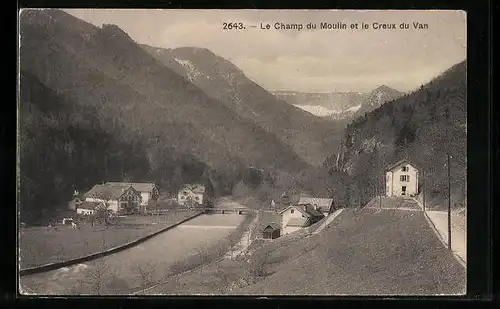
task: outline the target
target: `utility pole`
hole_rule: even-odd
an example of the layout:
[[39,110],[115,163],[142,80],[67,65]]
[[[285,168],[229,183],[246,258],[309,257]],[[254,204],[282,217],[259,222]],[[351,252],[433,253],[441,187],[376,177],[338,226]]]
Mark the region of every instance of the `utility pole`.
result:
[[426,189],[425,184],[425,172],[423,169],[422,173],[423,187],[423,210],[425,213],[425,193]]
[[379,208],[382,209],[382,192],[384,191],[381,191],[379,195]]
[[451,187],[450,168],[451,170],[450,161],[450,154],[448,153],[448,178],[448,249],[451,250]]
[[[447,159],[448,169],[448,249],[451,250],[451,179],[450,172],[451,168],[450,163],[450,153],[448,149]],[[448,106],[445,110],[446,117],[447,123],[447,136],[449,143],[448,147],[451,147],[450,128],[450,111]]]

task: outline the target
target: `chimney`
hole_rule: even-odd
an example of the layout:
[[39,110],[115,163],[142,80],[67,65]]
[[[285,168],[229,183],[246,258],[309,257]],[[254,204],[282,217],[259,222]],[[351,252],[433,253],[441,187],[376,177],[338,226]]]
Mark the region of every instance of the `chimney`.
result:
[[75,196],[79,195],[79,192],[76,190],[74,190],[73,196]]

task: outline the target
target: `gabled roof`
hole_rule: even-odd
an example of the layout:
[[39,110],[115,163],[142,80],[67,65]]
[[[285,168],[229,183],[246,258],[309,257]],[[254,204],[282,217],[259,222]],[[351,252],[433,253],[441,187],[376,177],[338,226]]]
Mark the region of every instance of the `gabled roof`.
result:
[[101,205],[101,203],[93,202],[89,202],[85,201],[77,206],[77,209],[86,209],[93,210],[97,208]]
[[278,225],[274,223],[271,223],[267,225],[263,230],[263,231],[267,231],[278,230],[280,229]]
[[325,215],[320,211],[313,208],[315,207],[308,205],[306,205],[305,210],[308,213],[313,217],[322,217]]
[[416,169],[407,159],[403,159],[391,165],[386,168],[386,171],[390,171],[398,167],[403,164],[407,164],[412,166],[412,167]]
[[287,207],[278,213],[281,214],[289,209],[293,207],[293,208],[297,210],[307,217],[307,218],[312,217],[325,216],[320,211],[316,210],[311,206],[303,205],[297,206],[299,205],[292,205],[288,207]]
[[295,205],[290,205],[279,212],[279,214],[281,214],[287,211],[288,209],[293,208],[297,210],[308,217],[312,216],[310,214],[306,212],[304,207],[300,207]]
[[127,187],[117,186],[106,184],[97,184],[84,194],[84,198],[97,198],[105,200],[115,200],[122,196],[125,192],[131,189],[139,195],[138,191],[131,186]]
[[107,182],[106,185],[121,187],[125,187],[127,188],[131,186],[137,191],[140,192],[149,192],[153,190],[156,186],[154,183],[136,183],[116,182]]
[[325,198],[307,197],[300,197],[300,199],[298,203],[300,205],[307,205],[307,204],[311,205],[315,205],[322,208],[322,209],[326,208],[328,209],[332,206],[333,200],[332,198]]
[[205,193],[205,186],[200,184],[183,184],[185,185],[181,186],[180,190],[184,190],[186,189],[191,191],[196,194],[201,194]]

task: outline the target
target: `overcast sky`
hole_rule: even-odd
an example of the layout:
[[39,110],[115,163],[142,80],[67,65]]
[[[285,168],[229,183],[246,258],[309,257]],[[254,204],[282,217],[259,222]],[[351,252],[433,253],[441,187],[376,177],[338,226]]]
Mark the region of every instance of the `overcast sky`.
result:
[[[230,10],[93,10],[64,10],[99,27],[104,23],[117,25],[129,34],[136,42],[158,47],[171,48],[187,46],[204,47],[233,62],[244,71],[247,76],[268,90],[288,90],[310,92],[354,91],[365,92],[384,84],[405,91],[413,90],[456,63],[466,59],[466,14],[459,11],[352,11]],[[317,30],[274,30],[275,22],[289,24],[317,23]],[[334,23],[345,22],[349,29],[341,30],[320,29],[320,22]],[[246,30],[223,30],[223,22],[241,22],[246,26]],[[374,22],[395,24],[398,29],[372,29]],[[428,23],[428,29],[413,29],[413,22]],[[260,30],[260,23],[272,25],[270,30]],[[404,22],[410,25],[410,29],[401,30],[398,25]],[[371,25],[369,30],[359,30],[362,22]],[[358,30],[349,28],[350,23],[359,23]]]

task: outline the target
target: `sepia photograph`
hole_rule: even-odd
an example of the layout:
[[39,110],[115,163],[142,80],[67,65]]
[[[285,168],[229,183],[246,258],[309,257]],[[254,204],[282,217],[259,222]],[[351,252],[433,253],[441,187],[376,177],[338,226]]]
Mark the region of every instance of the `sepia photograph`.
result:
[[457,10],[273,10],[93,9],[21,9],[18,16],[17,221],[18,294],[36,296],[116,295],[120,296],[233,295],[260,296],[443,296],[467,294],[467,14]]

